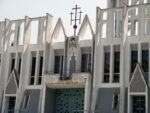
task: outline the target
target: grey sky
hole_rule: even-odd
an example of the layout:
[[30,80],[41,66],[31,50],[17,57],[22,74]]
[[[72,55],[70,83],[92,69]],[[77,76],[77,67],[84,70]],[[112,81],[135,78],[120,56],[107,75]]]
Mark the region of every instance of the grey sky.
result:
[[72,8],[77,4],[81,7],[83,12],[84,12],[84,15],[87,14],[91,17],[92,17],[93,23],[95,22],[96,7],[98,6],[102,8],[105,8],[106,6],[106,1],[108,0],[0,0],[0,21],[4,21],[5,18],[7,18],[11,20],[17,19],[21,19],[26,17],[24,16],[34,17],[43,16],[47,14],[45,13],[49,13],[54,16],[53,21],[53,26],[54,26],[58,18],[58,17],[62,17],[67,24],[68,26],[70,22],[70,17],[69,13],[70,13]]

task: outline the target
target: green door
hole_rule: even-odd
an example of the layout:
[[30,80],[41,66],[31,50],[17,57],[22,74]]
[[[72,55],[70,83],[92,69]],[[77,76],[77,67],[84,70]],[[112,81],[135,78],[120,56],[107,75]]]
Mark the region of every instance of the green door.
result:
[[84,89],[82,88],[79,89],[77,88],[73,89],[60,89],[56,90],[56,113],[83,113],[84,105]]

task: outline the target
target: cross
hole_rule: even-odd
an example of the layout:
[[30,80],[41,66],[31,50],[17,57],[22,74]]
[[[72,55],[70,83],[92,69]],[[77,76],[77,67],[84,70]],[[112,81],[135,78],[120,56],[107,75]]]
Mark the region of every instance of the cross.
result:
[[[81,12],[82,14],[81,10],[79,13],[78,10],[81,9],[81,8],[76,5],[75,8],[73,8],[71,9],[75,11],[75,13],[70,12],[72,13],[70,13],[71,17],[71,23],[70,21],[71,25],[74,20],[74,26],[73,24],[74,32],[74,36],[76,36],[77,22],[78,20],[80,25],[81,21]],[[74,19],[72,19],[73,14],[75,14],[75,15]],[[80,15],[78,19],[78,12]]]

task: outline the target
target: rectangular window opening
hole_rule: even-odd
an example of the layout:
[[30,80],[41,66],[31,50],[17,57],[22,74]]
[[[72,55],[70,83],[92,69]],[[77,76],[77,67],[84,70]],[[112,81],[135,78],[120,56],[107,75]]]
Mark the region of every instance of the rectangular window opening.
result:
[[21,32],[19,34],[18,45],[23,45],[24,39],[24,27],[25,23],[24,22],[20,24],[19,32]]
[[91,66],[91,54],[82,54],[81,68],[81,72],[90,72]]
[[137,20],[136,21],[135,19],[134,24],[135,35],[138,35],[138,24],[139,24]]
[[41,56],[40,59],[39,71],[39,75],[38,84],[41,84],[42,80],[42,76],[43,64],[43,56]]
[[36,63],[36,57],[32,57],[32,61],[31,74],[30,85],[33,85],[34,83],[35,75]]
[[150,19],[146,19],[145,22],[145,33],[146,35],[150,35],[149,27],[150,25]]
[[54,73],[58,73],[62,74],[63,70],[63,56],[55,56],[55,60]]
[[21,58],[19,58],[19,62],[18,69],[18,75],[20,75],[21,67]]
[[138,60],[138,51],[136,50],[131,50],[131,73],[130,80],[131,78],[137,64]]
[[38,23],[39,25],[38,21],[32,21],[31,24],[31,31],[30,44],[37,44],[38,32]]
[[15,109],[16,97],[9,97],[8,112],[9,113],[15,113]]
[[110,52],[105,52],[104,57],[104,83],[108,83],[110,78]]
[[120,78],[120,53],[121,52],[117,51],[115,52],[114,53],[114,76],[113,81],[114,83],[118,83]]
[[15,66],[15,58],[12,58],[11,63],[11,72],[12,72]]
[[142,50],[142,67],[144,71],[145,72],[149,72],[149,51],[147,50]]
[[105,22],[102,26],[102,33],[101,34],[102,38],[106,38],[106,33],[107,33],[106,29],[107,31],[107,24]]

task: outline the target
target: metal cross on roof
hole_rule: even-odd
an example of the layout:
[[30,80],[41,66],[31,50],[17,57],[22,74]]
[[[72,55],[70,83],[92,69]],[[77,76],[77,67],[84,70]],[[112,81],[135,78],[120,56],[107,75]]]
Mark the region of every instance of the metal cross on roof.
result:
[[[71,26],[73,21],[74,23],[73,27],[74,29],[74,36],[76,36],[77,22],[78,20],[80,25],[81,21],[81,14],[84,12],[80,11],[78,12],[79,9],[82,9],[76,5],[74,9],[73,7],[72,10],[74,10],[74,14],[73,12],[70,13],[71,17]],[[74,18],[72,17],[73,15],[73,13],[75,17]],[[78,14],[79,12],[79,16],[78,18]]]

